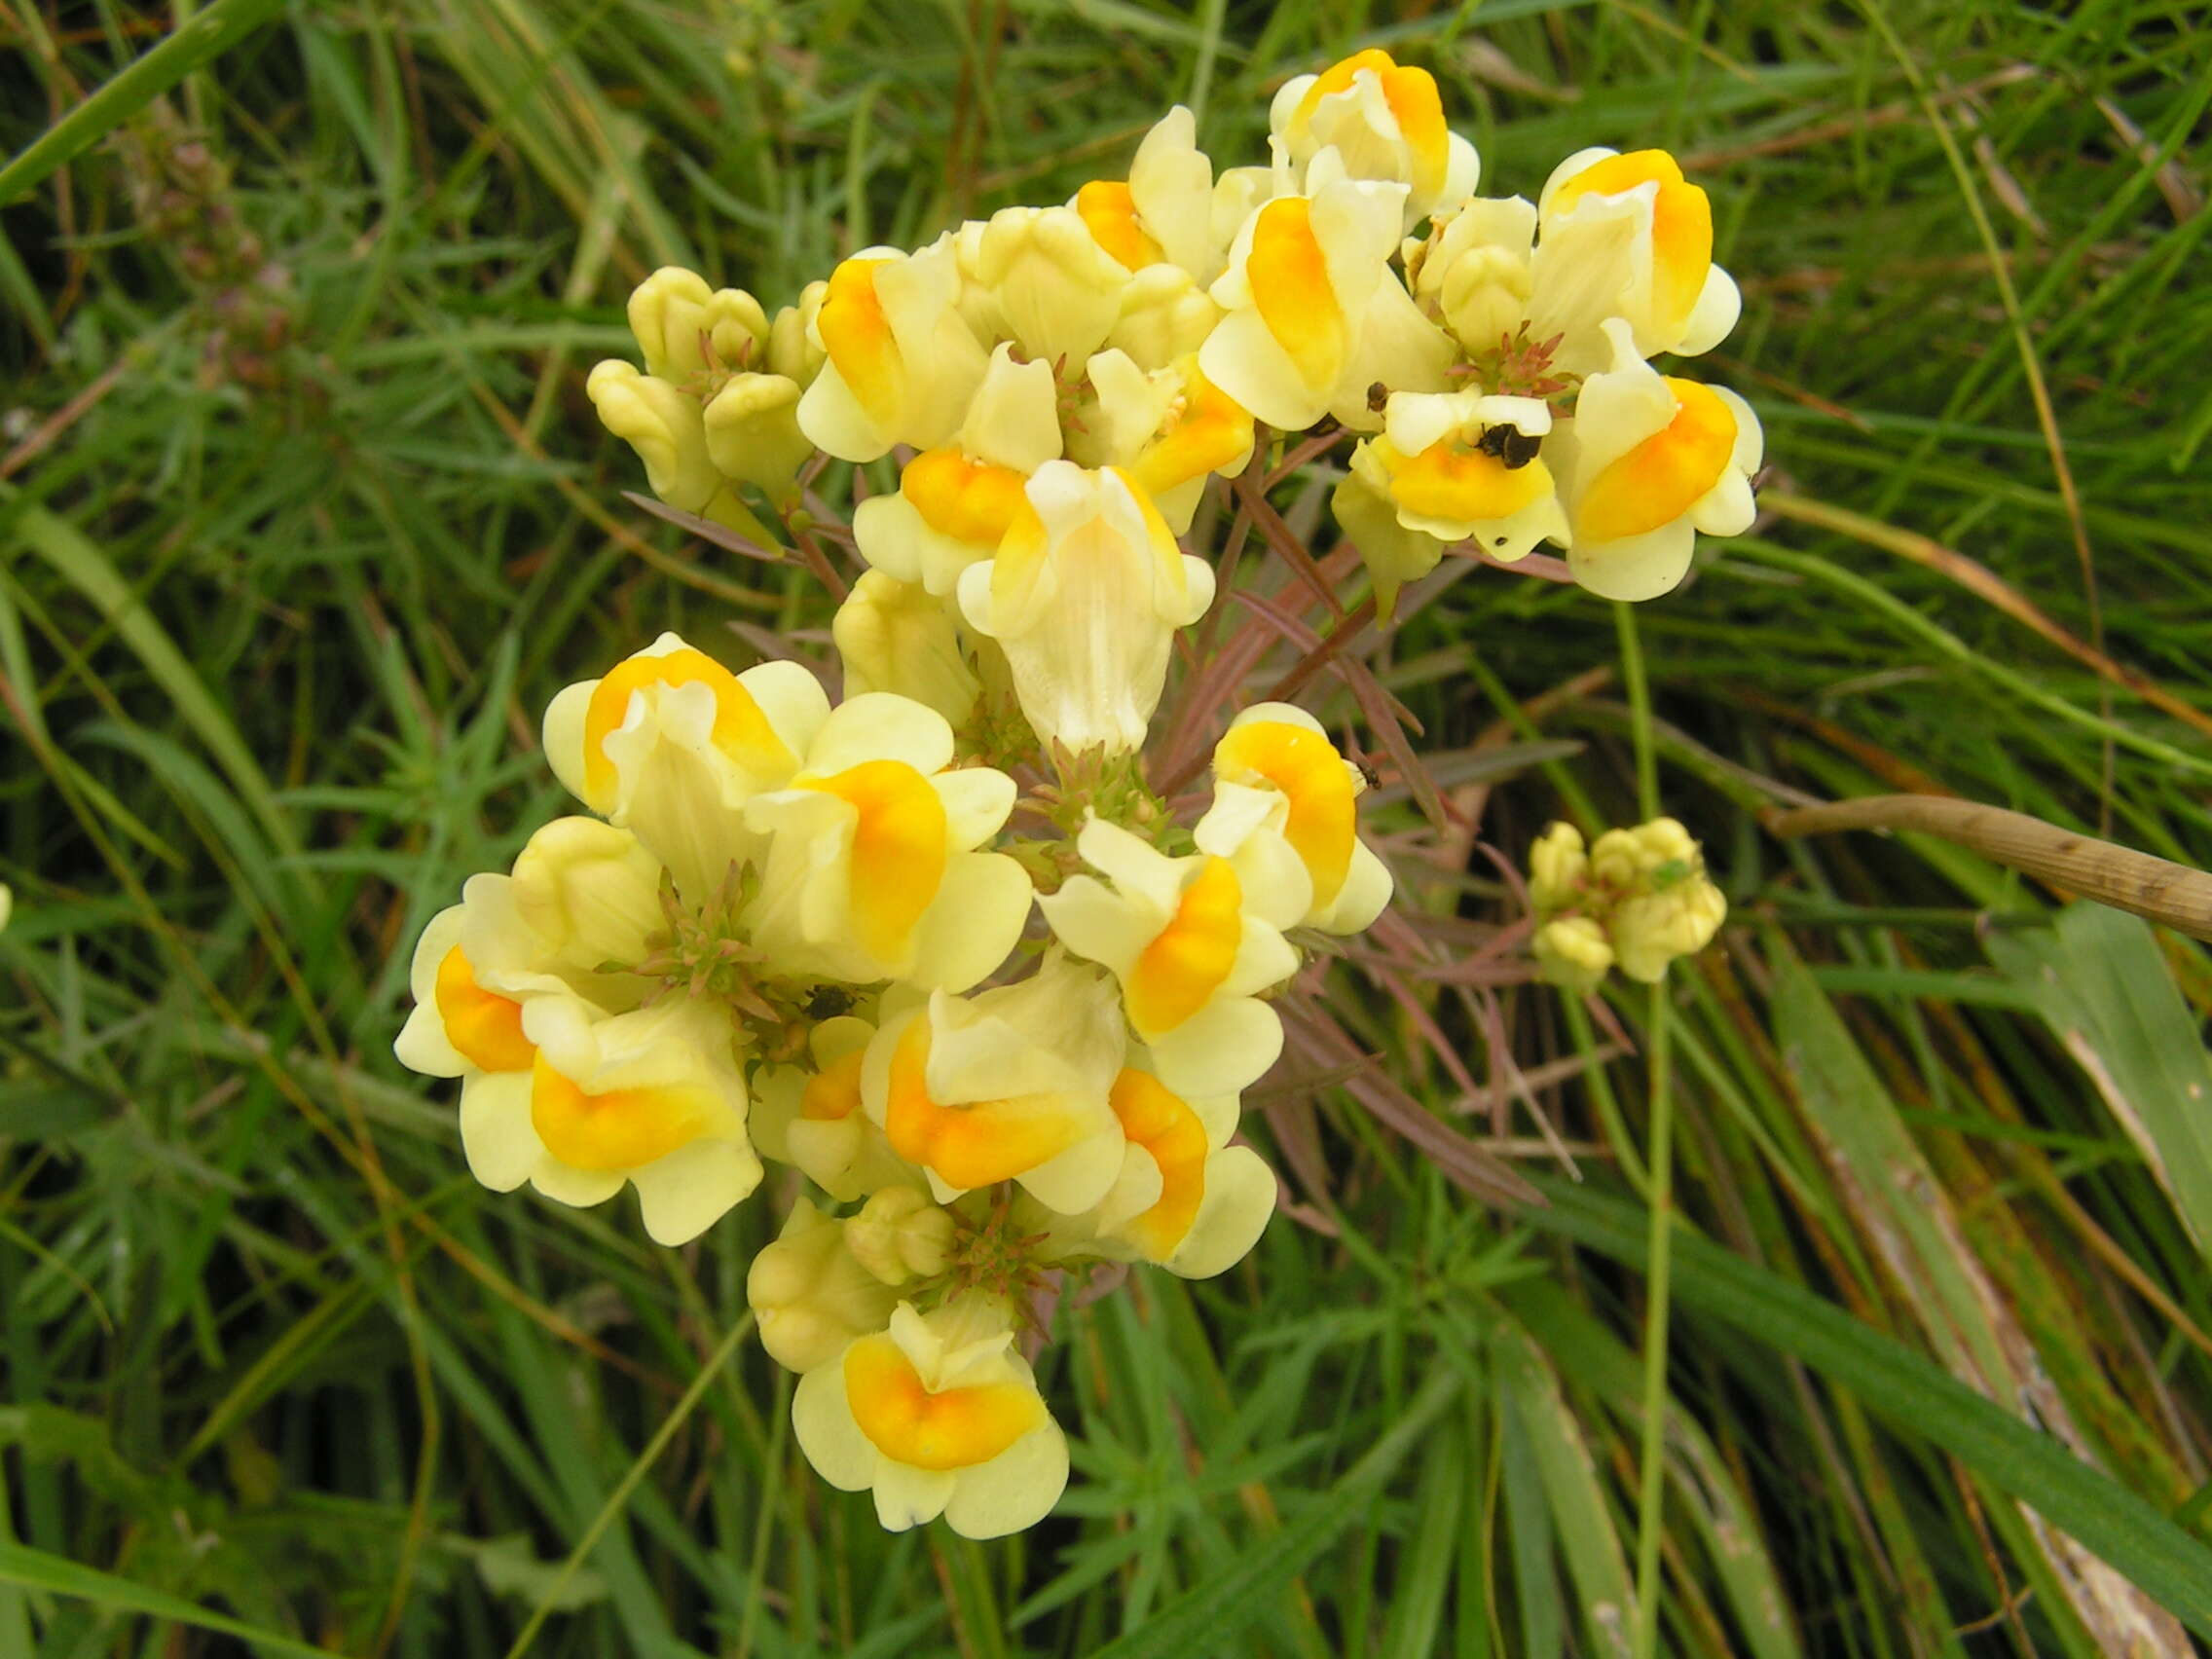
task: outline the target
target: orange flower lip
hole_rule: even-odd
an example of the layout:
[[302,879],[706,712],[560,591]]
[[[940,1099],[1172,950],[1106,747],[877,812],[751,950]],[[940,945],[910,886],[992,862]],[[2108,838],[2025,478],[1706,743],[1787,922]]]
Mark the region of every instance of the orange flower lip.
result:
[[985,1100],[963,1105],[941,1105],[930,1095],[925,1075],[932,1038],[926,1017],[918,1017],[900,1035],[891,1059],[885,1129],[894,1150],[909,1161],[930,1168],[951,1187],[971,1190],[1018,1176],[1058,1155],[1079,1140],[1083,1126],[1071,1114],[1047,1101]]
[[1275,788],[1289,799],[1286,838],[1305,864],[1313,882],[1316,908],[1333,903],[1348,874],[1355,838],[1356,805],[1349,773],[1337,750],[1322,733],[1289,721],[1259,719],[1234,725],[1215,750],[1216,774],[1235,783],[1259,782]]
[[886,1334],[860,1338],[846,1351],[841,1365],[847,1399],[861,1432],[880,1453],[901,1463],[934,1472],[969,1468],[999,1456],[1045,1420],[1044,1405],[1036,1390],[1011,1382],[931,1391],[896,1341]]
[[434,1000],[449,1044],[470,1063],[487,1072],[511,1072],[531,1069],[536,1050],[523,1032],[520,1003],[481,988],[466,955],[457,944],[441,959],[436,975]]
[[1174,918],[1145,948],[1129,975],[1126,990],[1129,1017],[1140,1031],[1162,1032],[1180,1025],[1201,1010],[1227,977],[1235,962],[1242,933],[1242,888],[1233,866],[1225,859],[1208,856],[1193,883],[1183,891]]
[[1205,1193],[1205,1166],[1209,1149],[1204,1127],[1191,1107],[1150,1074],[1124,1068],[1112,1088],[1111,1104],[1129,1141],[1151,1154],[1161,1174],[1162,1192],[1159,1201],[1124,1226],[1151,1259],[1164,1262],[1187,1236]]
[[694,1087],[636,1088],[591,1094],[547,1063],[540,1052],[533,1076],[531,1105],[533,1126],[554,1159],[574,1168],[601,1171],[631,1169],[649,1163],[699,1137],[710,1120],[713,1104],[705,1089]]
[[1734,454],[1738,433],[1737,418],[1717,393],[1695,382],[1667,377],[1665,384],[1678,405],[1669,424],[1613,461],[1594,479],[1576,507],[1576,536],[1597,543],[1646,534],[1677,520],[1720,480]]
[[615,767],[605,752],[606,739],[626,720],[633,693],[652,687],[673,688],[694,682],[708,685],[717,705],[712,737],[718,747],[752,771],[771,772],[795,766],[795,759],[744,684],[719,661],[692,647],[686,646],[658,655],[635,655],[614,666],[593,688],[586,709],[584,727],[584,777],[586,800],[602,811],[612,804],[616,784]]

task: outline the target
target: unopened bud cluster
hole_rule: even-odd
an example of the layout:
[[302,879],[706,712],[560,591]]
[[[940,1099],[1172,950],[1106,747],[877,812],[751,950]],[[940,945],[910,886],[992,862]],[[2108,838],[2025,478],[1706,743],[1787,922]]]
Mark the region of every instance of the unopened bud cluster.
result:
[[1595,989],[1613,966],[1635,981],[1657,982],[1673,960],[1704,949],[1727,914],[1725,897],[1707,875],[1701,847],[1676,819],[1663,816],[1636,828],[1607,830],[1586,848],[1582,834],[1571,825],[1555,822],[1530,849],[1529,889],[1536,919],[1534,950],[1548,979],[1583,993]]

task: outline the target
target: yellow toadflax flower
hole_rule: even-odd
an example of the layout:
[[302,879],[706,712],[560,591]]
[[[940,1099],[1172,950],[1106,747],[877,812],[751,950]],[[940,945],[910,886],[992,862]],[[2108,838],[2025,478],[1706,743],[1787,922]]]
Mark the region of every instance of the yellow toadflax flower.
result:
[[1226,1271],[1250,1252],[1274,1211],[1277,1180],[1257,1152],[1228,1143],[1238,1123],[1238,1102],[1235,1093],[1206,1095],[1175,1091],[1152,1072],[1132,1064],[1119,1075],[1110,1099],[1131,1148],[1158,1171],[1158,1190],[1138,1206],[1116,1206],[1111,1199],[1096,1213],[1093,1245],[1108,1254],[1151,1262],[1187,1278],[1209,1277]]
[[1397,64],[1385,51],[1369,48],[1317,74],[1293,78],[1279,89],[1271,107],[1271,131],[1295,166],[1306,168],[1322,150],[1335,150],[1349,177],[1405,185],[1403,222],[1409,227],[1442,203],[1462,200],[1476,189],[1481,164],[1470,142],[1448,129],[1437,85],[1426,70]]
[[1568,565],[1580,585],[1606,598],[1635,602],[1656,597],[1678,585],[1692,563],[1696,532],[1730,536],[1749,530],[1756,513],[1750,479],[1761,464],[1762,435],[1757,417],[1739,395],[1725,387],[1659,375],[1638,353],[1628,323],[1616,316],[1603,326],[1614,351],[1612,368],[1589,376],[1578,391],[1573,419],[1562,424],[1545,446],[1571,526]]
[[1084,430],[1071,436],[1071,456],[1088,467],[1120,467],[1154,502],[1170,531],[1178,536],[1188,531],[1208,476],[1234,476],[1249,462],[1256,439],[1253,416],[1206,379],[1194,352],[1149,373],[1127,354],[1115,349],[1092,355],[1087,369],[1092,396],[1084,413]]
[[724,1012],[680,996],[609,1016],[577,998],[552,995],[531,998],[522,1008],[522,1032],[535,1049],[531,1070],[498,1072],[464,1092],[461,1127],[464,1151],[476,1178],[495,1191],[510,1191],[527,1181],[545,1197],[574,1206],[598,1205],[630,1184],[638,1190],[646,1233],[657,1242],[675,1246],[697,1236],[757,1185],[762,1168],[746,1135],[747,1090],[733,1053],[729,1022]]
[[817,447],[854,462],[875,460],[899,442],[925,448],[943,443],[958,429],[988,364],[988,352],[960,314],[961,276],[950,237],[911,254],[886,247],[868,248],[836,266],[814,320],[812,338],[827,359],[797,407],[797,424]]
[[1707,875],[1701,847],[1677,819],[1662,817],[1636,828],[1608,830],[1586,849],[1582,834],[1568,824],[1554,823],[1530,848],[1529,889],[1535,915],[1534,952],[1547,979],[1587,995],[1613,966],[1640,982],[1657,982],[1675,958],[1693,954],[1710,942],[1727,914],[1725,897]]
[[899,490],[859,503],[852,524],[858,548],[874,570],[944,597],[952,593],[965,568],[991,557],[1019,510],[1027,478],[1062,452],[1057,384],[1048,361],[1017,361],[1007,344],[995,348],[986,373],[968,405],[959,428],[947,442],[918,454],[903,468]]
[[903,582],[875,569],[862,573],[834,615],[831,632],[844,669],[844,693],[849,697],[876,691],[900,694],[932,709],[956,728],[969,719],[982,686],[963,647],[955,607],[917,583]]
[[1554,362],[1571,373],[1601,370],[1612,355],[1598,332],[1608,317],[1626,321],[1639,355],[1698,354],[1718,344],[1732,329],[1742,309],[1737,285],[1712,259],[1712,214],[1705,191],[1686,181],[1672,155],[1658,149],[1622,154],[1596,147],[1571,155],[1556,168],[1538,198],[1539,236],[1531,265],[1530,332],[1537,339],[1566,335]]
[[1268,848],[1287,851],[1308,877],[1307,904],[1299,922],[1334,934],[1364,931],[1387,904],[1394,883],[1385,866],[1358,836],[1356,797],[1365,785],[1361,773],[1338,752],[1315,718],[1291,704],[1264,703],[1241,711],[1216,748],[1213,759],[1215,800],[1196,830],[1200,846],[1250,848],[1249,858]]
[[941,1515],[955,1531],[972,1538],[995,1537],[1030,1527],[1050,1512],[1067,1484],[1066,1441],[1039,1394],[1031,1369],[1014,1348],[1012,1309],[995,1299],[972,1293],[926,1313],[903,1302],[893,1311],[887,1331],[851,1342],[839,1357],[803,1375],[793,1400],[793,1433],[810,1462],[829,1484],[846,1491],[872,1490],[879,1520],[888,1530],[903,1530]]
[[764,1157],[793,1164],[837,1201],[851,1201],[894,1183],[918,1179],[917,1173],[893,1151],[881,1128],[867,1118],[862,1103],[861,1075],[865,1053],[877,1029],[868,1019],[845,1014],[821,1021],[809,1032],[807,1065],[763,1065],[756,1075],[751,1126],[756,1145]]
[[742,499],[737,486],[750,483],[778,504],[792,497],[797,470],[815,447],[796,424],[798,402],[814,369],[804,353],[778,347],[793,335],[803,311],[787,308],[772,325],[756,299],[740,289],[712,290],[698,274],[673,267],[654,272],[630,297],[627,315],[645,360],[645,370],[615,358],[595,365],[585,388],[606,426],[637,450],[654,495],[669,504],[761,538],[766,533]]
[[795,662],[769,662],[736,675],[670,631],[598,679],[569,685],[549,703],[542,731],[547,761],[564,786],[593,811],[632,830],[670,869],[685,898],[699,904],[720,889],[731,863],[752,849],[741,812],[752,794],[786,784],[829,714],[828,696],[810,673]]
[[[1547,403],[1531,397],[1486,395],[1473,390],[1441,394],[1399,392],[1388,398],[1383,434],[1356,446],[1347,476],[1332,500],[1339,517],[1357,541],[1378,587],[1378,608],[1386,616],[1394,610],[1398,586],[1434,569],[1448,544],[1471,540],[1492,558],[1508,563],[1525,557],[1543,538],[1566,542],[1568,528],[1550,470],[1535,450],[1553,424]],[[1381,523],[1371,499],[1387,503],[1391,524]]]
[[894,1153],[925,1171],[939,1202],[1004,1181],[1015,1181],[1051,1210],[1072,1215],[1092,1208],[1112,1188],[1122,1169],[1126,1145],[1108,1099],[1126,1049],[1115,984],[1102,972],[1053,952],[1030,978],[963,998],[937,992],[927,1006],[888,1018],[868,1049],[860,1079],[866,1115],[885,1131]]
[[1247,888],[1232,859],[1208,853],[1172,858],[1117,825],[1092,817],[1077,839],[1079,854],[1113,884],[1077,874],[1038,902],[1054,933],[1072,953],[1105,966],[1120,982],[1128,1023],[1150,1048],[1156,1068],[1179,1089],[1207,1095],[1235,1094],[1272,1067],[1283,1044],[1280,1019],[1256,994],[1290,977],[1300,959],[1280,931],[1303,920],[1307,895],[1302,888]]
[[1000,830],[1014,803],[1016,787],[1008,775],[982,766],[949,770],[956,745],[944,717],[907,698],[874,691],[844,701],[822,725],[784,788],[752,796],[745,807],[745,824],[769,849],[747,918],[756,945],[787,972],[863,984],[893,978],[928,988],[966,989],[997,968],[1020,937],[1033,892],[1021,865],[1004,854],[975,850]]
[[1163,687],[1175,631],[1202,616],[1214,594],[1212,568],[1182,553],[1147,493],[1120,468],[1089,471],[1058,461],[1038,469],[995,557],[963,572],[958,593],[962,609],[973,628],[997,641],[1008,658],[1020,707],[1040,739],[1075,754],[1092,750],[1124,754],[1140,747]]
[[1201,349],[1199,360],[1207,379],[1260,420],[1283,430],[1304,429],[1330,414],[1355,430],[1373,430],[1381,422],[1371,388],[1444,390],[1452,345],[1415,304],[1387,263],[1396,248],[1404,187],[1347,178],[1333,150],[1321,152],[1309,171],[1306,194],[1277,196],[1261,206],[1238,232],[1226,272],[1210,291],[1226,314]]

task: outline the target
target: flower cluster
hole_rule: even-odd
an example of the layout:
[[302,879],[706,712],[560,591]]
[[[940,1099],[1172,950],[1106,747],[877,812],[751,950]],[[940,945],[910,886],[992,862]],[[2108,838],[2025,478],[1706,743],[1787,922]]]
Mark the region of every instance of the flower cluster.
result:
[[[973,1537],[1033,1525],[1065,1487],[1068,1451],[1029,1366],[1061,1292],[1132,1262],[1195,1277],[1222,1272],[1253,1248],[1277,1201],[1274,1175],[1237,1137],[1241,1100],[1284,1046],[1274,995],[1318,948],[1376,920],[1393,881],[1356,826],[1365,775],[1302,708],[1260,701],[1212,731],[1210,793],[1164,781],[1145,749],[1183,631],[1215,607],[1216,569],[1181,545],[1210,478],[1240,475],[1276,435],[1316,427],[1354,444],[1334,503],[1384,610],[1456,541],[1510,561],[1549,537],[1598,593],[1647,598],[1682,577],[1695,534],[1747,526],[1758,424],[1734,394],[1656,373],[1647,356],[1710,348],[1735,320],[1735,287],[1712,263],[1707,199],[1663,153],[1586,152],[1563,163],[1536,202],[1473,197],[1479,166],[1426,73],[1367,51],[1276,96],[1270,165],[1216,170],[1180,107],[1145,136],[1124,178],[1088,182],[1064,205],[1008,208],[916,249],[865,249],[778,313],[681,269],[654,273],[629,303],[643,361],[598,364],[587,390],[666,504],[763,546],[817,544],[828,513],[807,490],[828,461],[890,464],[851,516],[850,545],[866,568],[833,616],[842,695],[795,661],[732,670],[673,633],[554,698],[543,719],[546,759],[584,811],[538,829],[506,874],[478,874],[420,937],[401,1060],[461,1084],[463,1151],[484,1185],[589,1206],[635,1187],[646,1234],[670,1246],[698,1236],[761,1183],[765,1158],[810,1183],[748,1277],[762,1346],[797,1374],[795,1438],[827,1482],[871,1493],[887,1528],[942,1518]],[[1560,874],[1561,917],[1593,921],[1631,974],[1692,930],[1633,905],[1681,906],[1654,865],[1627,878]]]
[[[1015,1343],[1060,1279],[1097,1265],[1148,1261],[1191,1277],[1219,1273],[1250,1250],[1274,1207],[1274,1177],[1235,1135],[1241,1092],[1276,1060],[1283,1030],[1266,996],[1301,967],[1290,931],[1356,932],[1387,903],[1391,878],[1354,830],[1361,776],[1303,710],[1264,703],[1241,713],[1215,748],[1212,804],[1184,829],[1130,776],[1090,795],[1075,832],[1008,830],[1024,792],[1013,774],[967,755],[944,714],[901,692],[859,690],[833,705],[808,670],[779,661],[735,674],[672,633],[548,706],[543,742],[554,772],[588,811],[538,829],[506,874],[481,873],[423,932],[412,966],[416,1006],[396,1048],[415,1070],[461,1080],[461,1125],[468,1164],[484,1185],[588,1206],[634,1186],[648,1235],[671,1246],[690,1240],[756,1189],[767,1158],[794,1166],[846,1215],[800,1200],[748,1284],[765,1348],[803,1377],[793,1419],[802,1448],[833,1484],[871,1488],[887,1527],[937,1517],[979,1537],[1032,1524],[1058,1497],[1067,1453]],[[1125,825],[1088,802],[1127,804]]]
[[1726,898],[1707,875],[1701,846],[1676,819],[1663,816],[1636,828],[1608,830],[1590,845],[1570,824],[1555,823],[1530,846],[1529,891],[1535,914],[1534,953],[1548,979],[1579,992],[1593,991],[1612,966],[1639,982],[1660,981],[1672,960],[1703,950],[1726,917]]

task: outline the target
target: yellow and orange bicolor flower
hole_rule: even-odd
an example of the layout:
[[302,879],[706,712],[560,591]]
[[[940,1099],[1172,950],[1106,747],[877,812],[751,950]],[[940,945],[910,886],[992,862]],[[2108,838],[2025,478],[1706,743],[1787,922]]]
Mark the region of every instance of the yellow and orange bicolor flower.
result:
[[988,363],[988,352],[960,313],[962,279],[953,243],[948,236],[914,254],[881,246],[865,250],[836,266],[814,319],[811,338],[824,353],[824,364],[797,406],[798,426],[816,446],[849,461],[873,461],[899,442],[925,449],[943,443],[958,429]]
[[1150,497],[1172,534],[1187,533],[1208,476],[1233,476],[1247,464],[1254,449],[1255,429],[1252,415],[1206,379],[1194,352],[1148,373],[1125,351],[1111,350],[1093,355],[1088,364],[1092,403],[1086,409],[1083,431],[1071,435],[1071,453],[1087,467],[1118,466]]
[[1530,334],[1538,340],[1565,333],[1555,363],[1569,372],[1588,373],[1605,366],[1613,353],[1599,333],[1607,317],[1627,321],[1640,355],[1701,353],[1718,344],[1734,326],[1742,307],[1737,286],[1713,261],[1713,216],[1705,191],[1685,179],[1672,155],[1658,149],[1622,154],[1595,147],[1571,155],[1555,169],[1538,199],[1539,233],[1531,264]]
[[[1250,1252],[1273,1213],[1277,1190],[1275,1178],[1260,1155],[1248,1147],[1229,1145],[1238,1121],[1238,1099],[1235,1093],[1207,1095],[1171,1090],[1154,1072],[1132,1064],[1118,1077],[1110,1099],[1131,1149],[1159,1173],[1157,1193],[1138,1207],[1102,1206],[1096,1218],[1095,1243],[1107,1253],[1151,1262],[1187,1278],[1210,1277],[1227,1270]],[[1130,1181],[1119,1193],[1141,1190]]]
[[1579,584],[1604,597],[1637,602],[1668,592],[1680,583],[1692,561],[1696,532],[1728,536],[1748,531],[1756,513],[1750,481],[1761,462],[1762,435],[1755,414],[1732,389],[1657,374],[1640,355],[1629,324],[1616,316],[1603,326],[1613,351],[1612,368],[1591,375],[1579,390],[1573,419],[1562,425],[1545,446],[1566,504],[1571,533],[1568,563]]
[[1550,471],[1540,455],[1506,454],[1496,435],[1511,432],[1515,444],[1536,445],[1551,428],[1550,408],[1540,399],[1464,392],[1441,394],[1396,393],[1388,400],[1384,433],[1356,446],[1346,479],[1333,498],[1338,516],[1357,541],[1377,585],[1379,606],[1385,616],[1393,610],[1398,587],[1434,568],[1448,544],[1471,539],[1493,560],[1516,562],[1546,537],[1565,543],[1568,530]]
[[1128,1024],[1151,1049],[1156,1069],[1178,1088],[1207,1095],[1234,1094],[1261,1077],[1281,1051],[1282,1032],[1277,1014],[1257,995],[1293,975],[1300,959],[1280,931],[1303,920],[1308,899],[1302,884],[1248,887],[1234,859],[1209,852],[1172,858],[1123,828],[1093,817],[1077,839],[1083,859],[1112,883],[1078,874],[1039,903],[1055,935],[1071,952],[1108,968],[1120,984]]
[[1291,704],[1263,703],[1240,712],[1217,746],[1213,756],[1214,801],[1195,831],[1200,847],[1234,848],[1239,862],[1267,860],[1277,869],[1294,866],[1307,880],[1302,924],[1342,935],[1369,927],[1387,903],[1394,885],[1387,868],[1357,834],[1357,796],[1366,785],[1358,768],[1344,758],[1313,716]]
[[1125,1145],[1108,1099],[1125,1049],[1116,986],[1104,973],[1053,953],[1031,977],[962,999],[938,992],[926,1006],[889,1017],[869,1047],[861,1073],[862,1102],[898,1156],[924,1171],[939,1202],[1004,1181],[1015,1181],[1051,1210],[1077,1214],[1098,1203],[1120,1176]]
[[1015,785],[1006,774],[984,767],[952,768],[955,737],[941,714],[892,693],[872,692],[846,699],[824,722],[784,788],[752,796],[745,809],[746,826],[768,845],[757,893],[746,914],[753,941],[787,973],[864,984],[895,979],[927,988],[965,989],[997,969],[1019,937],[1030,907],[1032,885],[1019,864],[1003,854],[976,850],[999,831],[1015,802]]
[[837,1201],[852,1201],[895,1183],[918,1181],[920,1175],[892,1150],[880,1126],[866,1115],[862,1102],[861,1076],[865,1053],[877,1029],[869,1019],[847,1014],[821,1021],[810,1031],[805,1064],[762,1065],[755,1075],[751,1128],[756,1148],[766,1157],[793,1164]]
[[973,1292],[924,1313],[904,1302],[896,1307],[885,1333],[859,1337],[838,1357],[804,1374],[792,1401],[793,1433],[810,1462],[829,1484],[846,1491],[871,1490],[882,1526],[900,1531],[941,1516],[954,1530],[975,1539],[999,1536],[1033,1525],[1050,1512],[1067,1484],[1066,1440],[1037,1391],[1033,1374],[1014,1346],[1012,1309],[993,1299]]
[[1452,345],[1415,304],[1387,262],[1397,247],[1403,186],[1346,178],[1334,150],[1323,150],[1309,168],[1305,195],[1278,195],[1259,207],[1237,233],[1227,270],[1210,290],[1226,314],[1203,345],[1198,359],[1207,379],[1260,420],[1282,430],[1304,429],[1330,414],[1355,430],[1373,430],[1382,419],[1369,394],[1377,383],[1390,389],[1444,390]]
[[1038,468],[1063,453],[1057,388],[1051,362],[1041,358],[1018,360],[1005,342],[993,350],[987,372],[966,408],[959,429],[946,443],[921,451],[903,468],[899,491],[861,502],[852,523],[859,550],[874,570],[940,596],[951,595],[965,568],[991,557],[1020,509],[1025,484]]
[[741,812],[752,794],[787,784],[829,713],[828,696],[810,673],[797,663],[770,661],[737,675],[671,631],[599,679],[569,685],[547,707],[543,735],[548,761],[560,781],[591,810],[632,830],[669,868],[685,898],[698,905],[719,891],[731,863],[751,850]]
[[477,1178],[495,1191],[510,1191],[527,1181],[546,1198],[578,1207],[602,1203],[629,1184],[638,1189],[646,1233],[659,1243],[677,1245],[696,1236],[753,1190],[762,1170],[746,1135],[747,1090],[735,1059],[727,1013],[682,997],[611,1015],[572,995],[529,997],[521,1006],[521,1027],[534,1051],[530,1068],[501,1070],[464,1088],[461,1125],[464,1152]]
[[1296,168],[1309,168],[1318,152],[1334,150],[1349,177],[1404,185],[1403,225],[1408,228],[1437,207],[1471,196],[1479,180],[1480,162],[1471,144],[1447,127],[1438,87],[1428,71],[1399,64],[1383,50],[1366,49],[1317,74],[1293,78],[1278,91],[1271,108],[1271,132]]
[[1120,467],[1089,470],[1057,461],[1041,467],[1024,490],[1023,502],[993,558],[962,573],[959,602],[969,624],[1004,648],[1021,708],[1040,739],[1074,754],[1091,750],[1120,753],[1139,748],[1163,688],[1174,631],[1198,619],[1213,598],[1212,568],[1183,553],[1146,490]]

